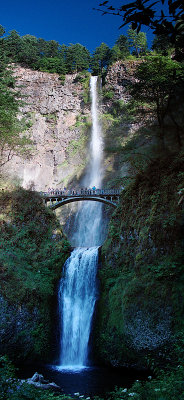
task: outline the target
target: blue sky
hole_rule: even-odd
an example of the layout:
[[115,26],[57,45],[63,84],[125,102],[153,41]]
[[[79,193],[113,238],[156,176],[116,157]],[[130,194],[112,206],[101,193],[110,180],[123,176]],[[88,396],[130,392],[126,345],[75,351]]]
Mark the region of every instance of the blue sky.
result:
[[[46,40],[56,40],[61,44],[80,43],[86,47],[91,53],[103,42],[112,47],[120,34],[126,34],[128,28],[118,29],[122,22],[121,18],[117,16],[107,15],[103,16],[98,12],[93,10],[93,6],[97,8],[101,0],[33,0],[29,1],[23,0],[7,0],[2,2],[1,7],[1,16],[0,23],[6,29],[6,33],[14,29],[21,35],[30,34],[38,38],[42,38]],[[150,30],[145,28],[144,31],[146,30],[149,46],[153,36]],[[112,4],[116,6],[123,4],[126,0],[112,0]]]

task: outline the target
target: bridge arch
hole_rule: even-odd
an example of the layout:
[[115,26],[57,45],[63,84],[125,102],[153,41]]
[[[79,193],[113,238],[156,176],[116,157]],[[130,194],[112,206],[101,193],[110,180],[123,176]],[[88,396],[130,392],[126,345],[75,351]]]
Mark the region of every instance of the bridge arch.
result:
[[117,204],[112,201],[107,199],[103,197],[104,198],[100,197],[87,196],[83,197],[70,197],[63,199],[59,201],[56,200],[56,202],[52,204],[49,205],[49,208],[53,210],[54,210],[66,204],[73,203],[71,202],[86,201],[94,201],[103,203],[111,206],[115,208],[117,207]]

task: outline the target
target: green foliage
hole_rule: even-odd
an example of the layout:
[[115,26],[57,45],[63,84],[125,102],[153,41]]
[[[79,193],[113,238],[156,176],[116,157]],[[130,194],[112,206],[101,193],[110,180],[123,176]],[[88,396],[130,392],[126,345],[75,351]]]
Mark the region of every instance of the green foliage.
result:
[[8,398],[8,392],[15,390],[16,390],[15,370],[15,369],[12,364],[9,360],[7,356],[0,356],[0,396],[2,400],[7,400]]
[[108,393],[107,398],[109,400],[128,400],[131,398],[139,400],[168,400],[179,399],[184,400],[183,384],[184,374],[184,369],[181,365],[177,365],[179,366],[173,372],[165,373],[162,371],[160,371],[160,377],[156,379],[151,379],[146,382],[137,381],[133,384],[131,388],[116,388],[115,392]]
[[59,77],[59,79],[62,85],[64,85],[65,81],[65,75],[63,74],[62,73]]
[[0,37],[4,35],[5,31],[4,27],[1,25],[0,26]]
[[[132,24],[132,28],[138,32],[139,32],[143,24],[152,29],[156,35],[162,35],[167,36],[169,42],[174,45],[177,58],[179,60],[183,59],[184,19],[184,5],[183,0],[157,0],[157,7],[155,7],[155,3],[150,0],[138,0],[131,2],[126,2],[119,6],[115,7],[109,6],[108,1],[100,4],[101,9],[97,9],[105,14],[111,13],[113,9],[113,15],[117,15],[122,17],[123,23],[120,28],[128,24]],[[158,8],[160,11],[160,16],[158,19]],[[166,11],[165,13],[164,4],[166,5]]]
[[20,63],[24,63],[27,65],[33,65],[38,61],[39,55],[37,45],[37,38],[34,36],[27,34],[21,38],[21,45],[20,50],[17,56],[18,56],[18,60]]
[[103,98],[108,99],[113,99],[114,95],[114,91],[112,90],[108,90],[110,91],[104,91],[103,94]]
[[90,73],[87,71],[82,71],[78,73],[75,79],[75,83],[80,82],[82,84],[83,90],[83,95],[82,93],[84,103],[86,104],[90,102],[90,93],[89,89]]
[[[1,53],[7,57],[11,61],[21,63],[31,68],[46,72],[57,73],[61,75],[89,69],[90,55],[89,51],[85,47],[78,43],[76,44],[71,44],[68,47],[64,45],[60,46],[58,42],[51,40],[47,41],[41,38],[37,38],[31,35],[20,36],[14,29],[9,35],[1,39],[0,45]],[[1,33],[5,32],[3,26],[0,32]]]
[[105,43],[101,43],[101,45],[95,49],[91,61],[91,65],[92,71],[94,75],[100,75],[102,74],[104,69],[106,69],[110,62],[111,53],[110,49]]
[[21,38],[18,33],[14,30],[12,30],[8,36],[1,41],[1,50],[7,57],[16,61],[18,61],[18,55],[21,50]]
[[60,76],[64,75],[65,74],[67,70],[65,65],[64,60],[58,57],[42,57],[35,65],[35,67],[41,71],[45,72],[56,73],[60,74]]
[[[59,279],[61,274],[61,269],[69,253],[69,244],[59,229],[60,227],[54,214],[48,209],[44,205],[39,195],[34,192],[25,190],[20,188],[11,193],[2,193],[0,197],[0,202],[2,211],[1,220],[0,258],[1,294],[10,307],[15,307],[15,313],[23,307],[25,318],[25,330],[15,331],[11,353],[11,357],[21,358],[35,358],[39,356],[45,357],[49,350],[49,339],[51,323],[51,308],[53,296],[55,292],[55,286]],[[21,343],[18,356],[16,354],[16,347],[19,342]],[[35,312],[34,323],[30,324],[30,319]],[[32,355],[29,354],[32,348]]]
[[[54,214],[49,210],[45,208],[39,196],[30,191],[26,191],[19,189],[12,194],[11,199],[12,205],[11,218],[12,222],[11,225],[3,225],[1,231],[1,251],[0,262],[2,266],[2,294],[11,302],[15,302],[15,295],[12,289],[12,281],[14,286],[18,291],[16,298],[17,304],[27,303],[31,308],[35,303],[35,299],[42,300],[46,299],[53,294],[54,284],[60,273],[60,266],[67,254],[67,242],[64,240],[57,242],[52,239],[54,229],[59,226],[56,222]],[[8,280],[8,284],[4,285],[5,276]],[[1,195],[1,203],[3,200],[3,195]],[[21,288],[18,287],[22,281]]]
[[163,34],[161,35],[155,36],[153,40],[152,49],[157,52],[156,53],[160,54],[164,56],[168,56],[169,50],[171,51],[172,47],[171,48],[171,44],[168,40],[168,36],[167,36]]
[[113,116],[119,119],[119,123],[126,122],[130,123],[135,121],[135,117],[137,120],[137,104],[135,100],[132,100],[126,103],[122,100],[117,100],[115,101],[114,101],[111,108],[111,112]]
[[70,157],[72,157],[80,151],[80,152],[83,151],[84,153],[87,140],[87,136],[85,135],[84,134],[84,130],[85,132],[87,127],[87,129],[89,128],[88,123],[86,125],[84,122],[78,121],[76,124],[76,126],[80,126],[83,128],[83,132],[81,132],[80,136],[81,137],[76,140],[72,139],[69,144],[67,150],[68,154],[69,152]]
[[47,122],[56,123],[57,119],[57,114],[55,113],[51,113],[49,114],[45,114],[46,120]]
[[22,383],[17,379],[15,374],[16,370],[12,364],[6,356],[2,356],[0,359],[0,396],[1,400],[71,400],[70,396],[62,394],[57,394],[50,390],[46,390],[36,388],[32,385],[24,383]]
[[[144,323],[150,329],[149,338],[152,331],[158,334],[159,324],[166,320],[168,324],[167,333],[170,329],[170,339],[165,340],[165,345],[150,350],[152,362],[154,369],[160,366],[176,366],[178,362],[183,362],[183,334],[184,330],[183,321],[184,300],[183,293],[184,282],[183,267],[183,216],[181,203],[178,207],[178,188],[183,186],[183,175],[181,171],[183,163],[183,153],[178,154],[165,154],[161,159],[149,160],[142,170],[133,178],[121,195],[120,205],[113,214],[110,224],[107,238],[102,248],[102,265],[99,271],[99,276],[101,287],[101,297],[99,301],[95,337],[97,356],[100,360],[105,359],[106,363],[118,365],[134,363],[145,366],[149,364],[146,358],[147,346],[143,343],[147,328],[143,334]],[[135,346],[139,337],[140,343],[140,349]],[[133,330],[127,334],[127,325]],[[140,320],[136,323],[137,314]],[[132,332],[137,332],[135,338]],[[142,328],[142,336],[139,335]]]
[[140,32],[138,33],[134,30],[131,28],[129,28],[128,31],[128,39],[129,47],[136,56],[139,57],[142,55],[145,55],[147,48],[147,40],[146,35],[144,32]]
[[118,39],[116,40],[116,44],[118,47],[121,53],[121,59],[124,59],[128,57],[130,53],[129,51],[129,47],[128,38],[124,35],[120,35]]
[[[164,129],[164,119],[166,115],[170,116],[173,121],[175,120],[170,106],[170,102],[177,89],[179,86],[183,87],[184,81],[184,72],[183,65],[176,62],[167,57],[159,55],[155,56],[150,56],[146,58],[146,60],[139,65],[135,74],[136,82],[131,84],[131,93],[134,99],[142,102],[145,102],[150,105],[149,112],[154,113],[155,110],[160,129],[160,138],[163,139],[165,134]],[[181,146],[181,139],[179,131],[178,129],[176,132],[176,140],[178,141],[178,145]]]
[[112,64],[117,61],[123,59],[123,57],[120,49],[118,45],[114,45],[111,50],[110,64]]
[[4,165],[7,162],[16,154],[28,154],[29,150],[28,145],[32,144],[27,136],[22,133],[26,127],[26,123],[24,118],[21,119],[18,117],[19,109],[22,104],[20,100],[20,94],[17,90],[13,90],[15,85],[15,80],[12,74],[12,70],[7,64],[7,59],[2,56],[0,59],[0,166]]
[[71,44],[66,53],[66,61],[67,71],[70,73],[74,72],[78,72],[89,68],[90,54],[88,50],[83,46],[81,44],[77,43],[78,44]]

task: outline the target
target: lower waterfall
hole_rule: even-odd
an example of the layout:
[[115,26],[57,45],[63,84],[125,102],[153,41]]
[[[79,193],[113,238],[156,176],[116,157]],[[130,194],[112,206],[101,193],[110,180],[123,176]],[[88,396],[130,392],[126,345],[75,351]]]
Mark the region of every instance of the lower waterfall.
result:
[[61,280],[59,294],[59,305],[61,320],[60,320],[62,336],[61,335],[60,352],[60,366],[68,368],[80,368],[86,366],[88,363],[88,343],[91,327],[92,317],[97,296],[96,283],[96,277],[98,257],[98,247],[90,248],[79,248],[74,250],[65,264],[64,275]]

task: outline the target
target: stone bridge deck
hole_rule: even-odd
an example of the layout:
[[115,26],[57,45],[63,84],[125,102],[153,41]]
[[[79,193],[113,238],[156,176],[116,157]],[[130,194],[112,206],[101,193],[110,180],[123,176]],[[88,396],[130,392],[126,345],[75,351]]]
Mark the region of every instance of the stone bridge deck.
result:
[[96,201],[104,203],[111,206],[116,207],[119,200],[119,196],[121,191],[118,189],[101,189],[91,190],[93,189],[86,190],[81,189],[80,191],[78,190],[72,190],[64,191],[56,190],[52,190],[48,192],[40,192],[41,195],[45,204],[49,204],[49,208],[54,209],[55,209],[65,204],[78,201]]

